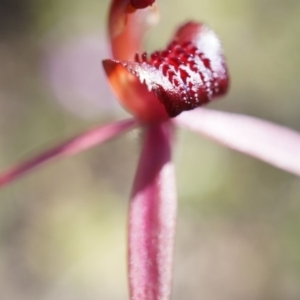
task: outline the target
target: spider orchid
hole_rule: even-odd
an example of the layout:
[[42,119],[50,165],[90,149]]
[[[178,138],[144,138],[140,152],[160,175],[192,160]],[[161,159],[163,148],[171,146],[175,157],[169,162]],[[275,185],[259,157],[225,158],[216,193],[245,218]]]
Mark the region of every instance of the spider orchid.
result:
[[0,185],[4,186],[36,167],[54,158],[72,155],[97,145],[139,126],[143,137],[141,154],[131,196],[128,231],[128,263],[130,300],[166,300],[170,298],[171,290],[173,252],[176,214],[176,188],[172,155],[172,145],[174,141],[174,128],[178,125],[191,129],[231,148],[255,157],[300,177],[300,134],[290,129],[248,116],[197,108],[226,93],[229,83],[227,68],[219,39],[211,29],[202,23],[189,22],[180,27],[165,50],[155,52],[150,55],[141,54],[142,39],[146,31],[158,21],[158,7],[154,0],[112,0],[109,16],[109,35],[113,58],[102,61],[110,83],[122,105],[132,114],[133,118],[113,123],[90,130],[4,172],[0,176]]

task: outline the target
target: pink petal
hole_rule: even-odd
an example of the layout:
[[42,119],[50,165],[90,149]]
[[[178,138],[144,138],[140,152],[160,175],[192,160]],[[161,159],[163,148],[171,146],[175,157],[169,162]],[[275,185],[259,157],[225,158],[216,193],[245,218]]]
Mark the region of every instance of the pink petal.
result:
[[173,256],[174,234],[175,230],[176,208],[177,207],[174,169],[171,159],[171,148],[172,128],[168,122],[163,124],[145,128],[143,146],[142,152],[134,184],[132,200],[130,205],[129,226],[129,277],[131,300],[167,300],[170,296]]
[[104,126],[99,127],[92,129],[73,138],[63,143],[40,154],[35,157],[9,169],[1,174],[0,175],[0,187],[18,178],[25,173],[38,166],[54,158],[59,157],[70,156],[78,153],[82,151],[90,148],[126,132],[131,129],[137,125],[135,119],[131,119],[127,120],[121,121]]
[[198,109],[193,111],[183,114],[176,118],[175,122],[215,140],[216,141],[229,147],[262,160],[272,165],[294,174],[300,176],[300,134],[294,130],[263,120],[253,117],[236,114],[204,109]]

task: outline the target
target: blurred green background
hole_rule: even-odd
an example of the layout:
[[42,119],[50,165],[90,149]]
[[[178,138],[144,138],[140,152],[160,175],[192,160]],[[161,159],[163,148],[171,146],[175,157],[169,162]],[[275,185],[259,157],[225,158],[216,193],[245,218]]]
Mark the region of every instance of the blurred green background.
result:
[[[178,130],[175,155],[179,198],[179,212],[175,262],[173,299],[244,300],[300,300],[300,179],[253,159],[227,149],[192,133]],[[127,299],[126,258],[126,218],[129,196],[139,151],[139,132],[134,132],[72,158],[57,161],[39,169],[0,191],[0,300]],[[106,19],[109,0],[0,0],[0,165],[1,169],[96,124],[123,118],[126,114],[118,105],[107,86],[100,60],[110,55],[106,39]],[[300,130],[300,0],[160,0],[161,22],[148,36],[145,48],[150,51],[164,47],[179,24],[190,19],[203,20],[216,30],[222,39],[229,65],[232,83],[228,96],[211,104],[212,108],[254,115]]]

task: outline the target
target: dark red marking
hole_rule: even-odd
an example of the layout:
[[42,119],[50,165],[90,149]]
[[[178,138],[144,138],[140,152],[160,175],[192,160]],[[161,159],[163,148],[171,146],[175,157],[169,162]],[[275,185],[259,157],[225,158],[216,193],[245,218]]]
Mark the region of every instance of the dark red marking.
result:
[[155,1],[156,0],[131,0],[131,4],[134,8],[139,9],[145,8],[152,5]]
[[[218,39],[214,33],[207,27],[201,24],[190,22],[179,29],[174,41],[170,43],[166,50],[161,51],[157,51],[149,55],[145,53],[136,56],[135,61],[140,64],[141,69],[149,72],[149,80],[143,80],[153,91],[165,107],[170,117],[174,117],[183,111],[192,109],[207,103],[215,97],[223,94],[227,91],[229,80],[225,63]],[[173,88],[169,85],[159,81],[159,77],[149,70],[151,65],[167,79]],[[137,77],[141,78],[137,69],[133,67]],[[187,41],[185,37],[193,37],[194,39]],[[186,36],[183,32],[186,31]]]
[[[161,51],[157,51],[149,55],[146,53],[136,54],[134,61],[116,60],[105,61],[104,64],[108,75],[120,65],[137,78],[136,82],[132,79],[128,80],[135,92],[130,95],[134,101],[132,108],[128,99],[124,101],[133,112],[138,108],[143,108],[143,119],[147,114],[147,108],[151,114],[153,120],[157,108],[157,114],[161,115],[160,105],[156,106],[156,101],[160,101],[163,105],[169,117],[175,117],[183,111],[190,110],[203,105],[207,103],[216,97],[225,94],[229,85],[229,78],[225,61],[220,41],[216,34],[208,27],[201,23],[190,22],[180,27],[173,40],[165,50]],[[128,91],[128,86],[124,77],[116,77],[114,79],[115,85],[120,85],[120,94],[122,98]],[[139,110],[136,115],[141,114]],[[145,87],[141,88],[140,83]],[[140,100],[141,104],[137,104]]]

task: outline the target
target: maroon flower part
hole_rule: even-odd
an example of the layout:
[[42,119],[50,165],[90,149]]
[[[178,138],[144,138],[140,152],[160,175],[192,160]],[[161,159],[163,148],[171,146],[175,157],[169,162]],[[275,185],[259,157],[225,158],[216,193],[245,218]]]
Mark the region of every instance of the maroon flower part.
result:
[[[108,23],[108,29],[112,54],[114,59],[123,60],[133,60],[135,53],[142,51],[142,43],[145,32],[152,27],[158,22],[159,18],[158,8],[155,2],[151,1],[153,4],[142,9],[137,9],[137,7],[132,6],[132,2],[129,0],[113,0],[110,9]],[[148,1],[137,1],[135,2],[141,5],[150,2]]]
[[[157,51],[148,56],[147,53],[139,54],[144,33],[154,24],[158,14],[155,4],[143,10],[132,10],[131,5],[119,0],[115,0],[111,6],[109,31],[114,59],[105,60],[103,64],[113,89],[126,109],[140,119],[147,122],[164,120],[178,115],[183,111],[192,109],[207,103],[216,97],[226,93],[229,81],[227,69],[220,41],[216,34],[206,25],[195,22],[186,23],[178,29],[168,47],[162,51]],[[131,46],[123,48],[125,42]]]
[[[202,24],[194,22],[189,22],[180,28],[166,50],[152,53],[148,58],[147,53],[140,55],[136,54],[135,62],[108,60],[104,61],[104,66],[108,74],[114,85],[120,86],[124,85],[124,75],[117,66],[121,66],[133,75],[138,78],[139,82],[147,87],[148,91],[152,91],[154,93],[146,93],[144,88],[136,87],[145,95],[142,99],[139,95],[138,100],[148,104],[153,107],[153,103],[157,102],[157,97],[163,105],[169,117],[174,117],[186,110],[190,110],[207,103],[215,97],[223,94],[227,91],[228,85],[228,74],[220,42],[218,38],[210,28]],[[150,119],[145,115],[150,112],[151,108],[145,105],[145,112],[138,111],[138,117],[141,112],[143,118]],[[127,81],[133,80],[129,75]],[[122,98],[122,92],[118,95]]]
[[131,4],[133,7],[138,9],[145,8],[148,6],[152,5],[155,1],[156,0],[131,0]]
[[129,0],[112,0],[108,25],[110,42],[113,58],[103,61],[106,73],[113,89],[123,106],[134,115],[132,119],[113,123],[84,133],[0,174],[0,187],[11,182],[30,170],[55,157],[69,156],[106,141],[139,125],[142,132],[142,151],[134,183],[129,210],[128,241],[128,274],[131,300],[169,300],[171,292],[173,252],[177,201],[174,168],[172,161],[173,130],[176,125],[180,125],[202,134],[229,147],[257,158],[296,175],[300,176],[300,134],[290,129],[253,117],[198,108],[192,111],[184,112],[205,104],[227,91],[229,82],[227,69],[219,39],[213,31],[201,23],[190,22],[180,27],[166,50],[154,52],[150,55],[142,54],[142,39],[146,31],[158,21],[158,9],[155,1]]

